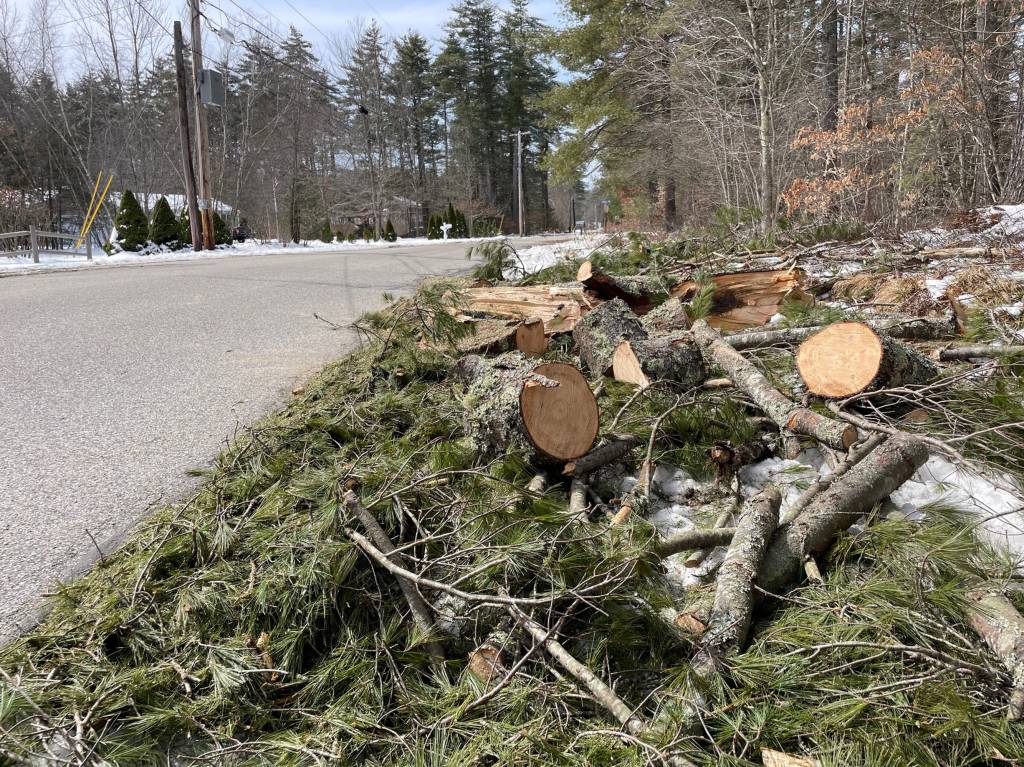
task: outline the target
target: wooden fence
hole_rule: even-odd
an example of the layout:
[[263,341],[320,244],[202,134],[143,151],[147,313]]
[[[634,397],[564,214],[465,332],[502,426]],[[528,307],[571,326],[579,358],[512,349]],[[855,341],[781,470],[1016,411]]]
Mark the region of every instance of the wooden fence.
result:
[[[83,253],[73,249],[46,248],[47,240],[64,240],[74,242],[80,240],[80,235],[54,232],[39,231],[33,225],[28,230],[6,233],[0,233],[0,241],[23,238],[28,238],[28,251],[31,255],[34,263],[39,263],[39,253],[57,253],[65,255],[84,255],[88,261],[92,261],[92,244],[90,236],[85,238],[85,249]],[[18,252],[17,248],[13,252]]]

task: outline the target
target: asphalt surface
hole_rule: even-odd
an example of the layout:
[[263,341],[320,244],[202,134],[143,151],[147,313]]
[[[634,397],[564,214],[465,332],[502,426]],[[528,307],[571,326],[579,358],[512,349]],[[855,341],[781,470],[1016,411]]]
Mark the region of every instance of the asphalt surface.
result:
[[81,575],[102,551],[110,551],[149,509],[182,498],[196,482],[184,472],[208,464],[235,431],[279,404],[313,371],[355,346],[355,335],[314,319],[314,312],[342,325],[382,303],[381,293],[408,293],[422,277],[466,271],[465,245],[434,245],[349,252],[320,251],[282,255],[244,256],[0,278],[0,643],[33,625],[42,613],[45,595],[56,581]]

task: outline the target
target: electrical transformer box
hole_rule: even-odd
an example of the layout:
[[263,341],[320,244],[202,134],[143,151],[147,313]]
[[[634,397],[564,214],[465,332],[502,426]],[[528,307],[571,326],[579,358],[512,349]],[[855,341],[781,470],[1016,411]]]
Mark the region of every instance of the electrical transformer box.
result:
[[216,70],[210,69],[204,69],[200,71],[200,96],[203,104],[209,106],[224,106],[225,102],[225,91],[224,78],[222,73]]

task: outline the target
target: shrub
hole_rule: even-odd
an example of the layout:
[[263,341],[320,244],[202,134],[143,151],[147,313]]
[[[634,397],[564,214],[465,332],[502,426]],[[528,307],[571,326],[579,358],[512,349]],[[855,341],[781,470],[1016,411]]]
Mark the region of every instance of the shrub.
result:
[[396,242],[398,238],[392,222],[390,218],[387,218],[384,233],[384,239],[389,242]]
[[165,197],[161,196],[154,207],[149,226],[149,240],[158,245],[175,245],[179,238],[178,223]]
[[149,238],[149,226],[145,215],[134,194],[129,190],[125,190],[115,217],[116,242],[124,250],[137,252],[146,244]]
[[441,228],[441,218],[436,214],[429,216],[426,235],[428,239],[441,239],[442,235]]
[[333,236],[329,220],[325,220],[319,234],[319,239],[325,243],[331,243],[333,240]]

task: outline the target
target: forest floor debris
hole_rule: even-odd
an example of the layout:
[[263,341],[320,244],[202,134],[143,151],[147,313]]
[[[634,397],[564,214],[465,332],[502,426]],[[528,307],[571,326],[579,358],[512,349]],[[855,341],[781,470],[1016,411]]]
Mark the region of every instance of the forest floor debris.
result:
[[[480,246],[475,280],[425,282],[416,295],[356,323],[367,345],[310,381],[287,407],[241,435],[208,472],[194,497],[153,517],[82,580],[59,587],[50,616],[35,631],[0,651],[0,754],[12,761],[134,765],[173,755],[179,763],[270,764],[850,765],[1015,763],[1024,759],[1020,614],[1024,576],[1024,365],[1013,342],[1023,333],[1024,267],[1012,245],[931,255],[902,241],[819,242],[755,249],[701,239],[656,242],[626,236],[602,241],[533,273],[507,243]],[[783,299],[758,324],[731,334],[709,321],[725,306],[722,275],[787,274]],[[625,342],[643,375],[616,381],[614,357]],[[820,334],[840,322],[851,327],[854,343],[827,344]],[[896,275],[929,301],[898,300],[886,276]],[[575,328],[549,322],[548,303],[575,317]],[[533,346],[527,357],[511,330],[527,326]],[[511,312],[507,299],[519,295],[537,299]],[[836,388],[854,368],[856,386]]]

